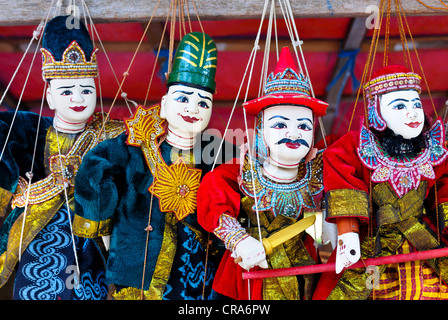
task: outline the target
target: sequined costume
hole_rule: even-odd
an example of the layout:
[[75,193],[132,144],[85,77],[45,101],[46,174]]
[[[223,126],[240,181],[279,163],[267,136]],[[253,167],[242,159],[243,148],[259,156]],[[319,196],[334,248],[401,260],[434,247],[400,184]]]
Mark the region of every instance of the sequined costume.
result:
[[[267,177],[262,166],[268,159],[270,151],[265,138],[264,109],[273,106],[280,108],[283,104],[294,110],[295,106],[307,107],[312,110],[312,116],[323,116],[328,105],[324,102],[311,97],[308,78],[296,71],[295,64],[288,48],[283,47],[275,71],[268,76],[265,89],[265,95],[247,102],[243,106],[249,114],[257,117],[255,129],[255,141],[253,150],[246,150],[240,164],[225,164],[205,175],[198,192],[198,196],[202,201],[198,202],[198,221],[207,230],[216,234],[224,243],[227,249],[220,263],[213,286],[216,291],[233,299],[245,300],[249,299],[284,300],[294,300],[311,299],[315,285],[316,275],[293,276],[252,280],[243,280],[242,275],[244,269],[234,261],[233,254],[237,245],[249,237],[259,240],[267,237],[303,218],[305,211],[313,211],[316,207],[316,201],[323,190],[322,173],[322,150],[312,160],[297,156],[295,168],[299,168],[296,175],[291,182],[279,183]],[[268,268],[284,268],[317,264],[319,260],[313,239],[303,230],[276,247],[266,257]],[[296,109],[291,118],[300,118],[300,109]],[[274,117],[282,118],[281,108]],[[260,266],[256,265],[249,270],[258,270]]]
[[[107,297],[107,286],[105,280],[105,262],[100,246],[92,239],[80,238],[72,234],[72,223],[74,216],[74,204],[73,200],[75,177],[84,156],[91,148],[104,139],[115,137],[124,131],[123,122],[110,120],[104,123],[102,114],[95,114],[90,122],[96,101],[92,98],[87,102],[83,97],[95,97],[96,86],[92,85],[87,89],[81,85],[93,84],[98,72],[95,49],[87,29],[81,21],[78,29],[68,29],[66,23],[68,16],[57,16],[47,23],[43,32],[42,45],[42,75],[47,84],[47,102],[55,111],[54,119],[27,112],[4,112],[0,114],[0,144],[4,147],[0,167],[1,216],[4,218],[0,233],[0,286],[4,285],[10,278],[14,283],[13,298],[19,300],[99,300]],[[76,128],[70,123],[62,129],[55,124],[61,112],[70,116],[64,120],[78,121]],[[80,87],[77,97],[73,100],[75,85]],[[59,99],[57,106],[50,104],[57,95]],[[11,276],[15,270],[15,278]]]
[[[241,221],[247,232],[254,237],[258,238],[258,221],[254,206],[254,196],[260,201],[259,215],[262,237],[266,237],[302,218],[305,209],[310,210],[316,207],[313,197],[319,194],[322,190],[322,151],[310,162],[301,164],[296,181],[289,184],[280,184],[263,176],[260,165],[256,162],[254,173],[256,192],[253,192],[252,175],[247,155],[241,172],[239,164],[224,164],[205,176],[201,184],[198,195],[204,201],[198,202],[198,218],[201,224],[209,231],[215,230],[219,224],[219,219],[224,212],[226,216],[236,218]],[[231,252],[227,250],[217,271],[213,287],[217,292],[234,299],[245,300],[249,299],[286,300],[311,299],[316,277],[312,275],[251,280],[249,289],[247,280],[243,280],[242,275],[243,269],[237,264],[231,256]],[[276,248],[272,254],[267,256],[270,268],[285,268],[289,267],[315,264],[319,261],[313,239],[307,233],[303,232]]]
[[[132,300],[141,298],[142,290],[144,299],[157,300],[201,300],[204,292],[204,299],[212,299],[211,286],[216,267],[216,260],[220,257],[211,244],[208,259],[206,254],[208,235],[197,222],[195,213],[196,201],[196,194],[193,189],[197,183],[194,175],[199,172],[198,180],[211,169],[213,159],[209,153],[212,145],[217,146],[217,137],[202,137],[192,150],[187,152],[174,148],[165,141],[153,144],[154,149],[150,149],[151,142],[145,146],[132,145],[132,136],[139,135],[128,128],[128,132],[100,144],[86,156],[77,176],[76,198],[77,208],[74,229],[79,236],[96,238],[100,236],[111,235],[110,251],[107,263],[106,279],[109,284],[115,285],[114,298]],[[182,196],[193,196],[194,211],[184,216],[169,210],[162,211],[162,200],[176,200]],[[158,175],[162,190],[168,192],[159,199],[148,190],[154,187],[153,163],[151,158],[161,163],[167,172],[167,179],[162,175]],[[140,107],[135,118],[141,113],[145,113],[142,122],[154,119],[153,114],[147,114],[148,110],[157,114],[159,109],[157,105],[147,109]],[[181,176],[188,175],[188,169],[193,175],[193,179],[178,179],[176,174],[168,170],[180,170]],[[148,237],[146,228],[149,220],[151,228]],[[164,134],[162,129],[157,135]]]
[[[221,140],[206,134],[195,132],[196,145],[180,150],[168,141],[170,121],[161,117],[162,102],[147,108],[140,105],[131,118],[125,120],[127,133],[100,144],[87,155],[78,173],[75,197],[77,205],[74,232],[85,237],[110,236],[110,247],[106,275],[108,284],[114,285],[113,299],[122,300],[148,299],[153,300],[198,300],[215,298],[211,288],[219,252],[209,241],[214,239],[214,235],[207,234],[197,222],[196,211],[197,191],[202,176],[212,168],[214,156],[219,158],[218,164],[228,160],[237,154],[235,148],[224,147],[221,155],[216,154]],[[215,88],[214,80],[217,62],[217,52],[213,41],[206,33],[193,32],[184,36],[177,50],[167,84],[169,94],[171,86],[185,95],[191,95],[194,87],[200,93],[214,94]],[[178,101],[166,106],[168,115],[176,115],[179,125],[186,130],[191,125],[177,114],[185,111],[188,98],[183,96],[185,104],[176,109]],[[226,157],[225,150],[230,151],[231,155]]]
[[[7,142],[7,147],[0,167],[2,179],[1,194],[4,201],[1,208],[5,219],[1,231],[0,282],[4,286],[15,269],[16,273],[13,299],[30,300],[106,299],[107,287],[105,280],[104,258],[97,243],[91,239],[74,237],[76,247],[77,263],[74,254],[71,230],[69,222],[74,213],[73,192],[74,177],[84,155],[97,141],[97,136],[102,124],[101,118],[97,118],[89,124],[82,134],[71,134],[57,133],[52,126],[52,118],[41,118],[38,133],[36,130],[39,119],[38,115],[27,112],[19,112],[16,116],[13,128],[22,128],[13,131]],[[6,143],[6,137],[3,133],[7,132],[14,116],[12,112],[0,113],[1,143]],[[70,207],[68,211],[64,191],[64,183],[59,165],[51,165],[54,161],[71,159],[70,163],[64,162],[65,177],[71,177],[69,181],[70,185],[67,191]],[[30,194],[25,214],[26,203],[25,197],[28,192],[28,182],[27,173],[30,169],[33,157],[36,134],[38,143],[35,156],[32,182],[29,189]],[[125,130],[120,122],[111,122],[106,127],[107,136],[112,137]],[[75,285],[75,274],[78,265],[80,270],[79,286]],[[20,246],[23,249],[18,262]],[[26,218],[22,231],[23,218],[26,214]]]
[[[437,119],[430,128],[422,132],[425,146],[414,156],[393,157],[388,154],[375,133],[363,125],[359,132],[351,131],[332,144],[324,153],[324,184],[326,195],[328,221],[337,223],[342,218],[355,218],[360,222],[361,259],[420,251],[424,251],[446,246],[447,207],[448,195],[447,183],[448,174],[446,162],[448,152],[445,146],[444,128],[441,119]],[[363,268],[343,270],[339,275],[333,272],[322,275],[313,298],[334,300],[345,299],[386,299],[395,300],[448,298],[447,275],[447,258],[439,258],[423,261],[416,261],[378,266],[375,270],[375,283],[371,283],[373,276]],[[369,86],[369,90],[381,91],[403,89],[418,89],[419,77],[413,74],[400,72],[403,68],[388,66],[379,71],[399,69],[399,73],[388,72],[388,79],[378,80]],[[375,97],[369,108],[371,126],[376,130],[385,129],[385,122],[379,117]],[[329,262],[334,261],[334,253]]]

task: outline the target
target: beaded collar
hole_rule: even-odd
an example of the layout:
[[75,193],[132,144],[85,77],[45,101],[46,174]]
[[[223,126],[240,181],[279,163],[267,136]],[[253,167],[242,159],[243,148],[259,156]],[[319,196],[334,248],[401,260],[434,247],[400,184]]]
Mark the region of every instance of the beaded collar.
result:
[[438,165],[444,161],[448,155],[448,151],[444,145],[444,130],[442,122],[439,117],[429,130],[425,133],[426,147],[416,156],[412,158],[408,158],[398,159],[390,157],[382,148],[379,142],[374,134],[364,126],[362,126],[360,137],[360,147],[357,149],[358,155],[365,166],[374,170],[371,177],[372,181],[377,183],[386,182],[390,183],[398,197],[401,197],[412,189],[417,189],[420,183],[422,177],[430,179],[435,179],[435,173],[432,167]]
[[[252,161],[254,167],[253,171],[254,183],[252,181],[251,165],[247,153],[245,157],[239,183],[241,190],[245,195],[254,198],[256,196],[259,211],[263,211],[270,210],[275,217],[280,214],[297,219],[302,213],[304,209],[312,209],[316,208],[313,197],[323,191],[322,168],[322,155],[323,151],[319,151],[314,159],[306,163],[302,162],[299,166],[298,176],[296,180],[290,183],[278,183],[269,179],[262,174],[262,168],[260,164],[256,159]],[[255,204],[252,209],[255,211]]]

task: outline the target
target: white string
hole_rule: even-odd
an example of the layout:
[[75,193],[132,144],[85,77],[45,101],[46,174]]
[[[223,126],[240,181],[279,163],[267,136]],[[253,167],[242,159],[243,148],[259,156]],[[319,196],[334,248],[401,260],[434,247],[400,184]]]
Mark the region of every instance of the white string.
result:
[[[67,188],[69,187],[68,183],[64,182],[64,193],[65,199],[68,215],[69,222],[71,233],[72,242],[74,255],[75,259],[75,263],[77,268],[77,276],[76,280],[79,280],[80,274],[80,270],[78,261],[78,257],[76,249],[75,239],[74,238],[72,222],[71,215],[69,200],[67,192]],[[63,180],[65,178],[64,174],[64,170],[62,162],[62,157],[60,149],[60,145],[59,140],[58,131],[59,130],[55,129],[58,149],[59,159],[60,168],[62,175]]]
[[24,228],[26,220],[27,210],[29,202],[29,195],[31,186],[31,182],[33,177],[33,173],[34,166],[37,147],[37,143],[39,135],[40,126],[43,106],[45,99],[46,90],[47,86],[47,82],[44,82],[44,88],[42,96],[40,109],[38,123],[36,133],[35,142],[32,159],[30,171],[26,173],[28,179],[27,194],[25,201],[24,211],[23,214],[21,230],[19,245],[19,253],[18,260],[20,263],[21,259],[22,247],[23,240]]
[[[135,107],[136,105],[137,104],[127,98],[127,94],[125,93],[120,85],[120,81],[119,81],[111,62],[108,55],[100,36],[93,22],[90,11],[85,1],[86,0],[82,0],[81,2],[84,9],[88,16],[92,30],[94,30],[96,37],[97,37],[103,52],[110,67],[116,81],[119,86],[119,90],[121,91],[121,96],[123,97],[131,116],[133,115],[133,112],[130,107],[128,102],[129,102],[133,103]],[[92,33],[92,37],[93,39],[93,35]]]
[[[312,97],[315,98],[315,94],[304,56],[302,48],[302,42],[299,37],[293,14],[289,0],[279,0],[280,6],[287,28],[289,34],[291,39],[298,64],[302,74],[303,74],[302,63],[305,70],[305,73],[308,78],[310,88]],[[317,117],[319,122],[319,126],[321,131],[325,147],[327,147],[326,134],[324,125],[321,117]],[[297,46],[300,52],[301,60],[299,58],[297,51]],[[284,6],[283,8],[282,1],[284,1]],[[294,35],[292,34],[294,30]]]
[[[260,23],[255,42],[250,54],[242,80],[235,100],[224,131],[223,136],[218,149],[217,155],[219,155],[226,137],[230,123],[232,119],[234,111],[236,107],[245,79],[250,65],[253,67],[256,52],[259,48],[259,38],[260,38],[263,21],[267,7],[268,0],[265,1],[262,18]],[[216,165],[217,157],[215,157],[212,167],[211,171],[213,171]],[[247,92],[246,94],[246,100],[247,98]]]
[[[44,98],[46,90],[46,81],[44,85],[44,90],[42,96],[40,112],[36,134],[35,143],[33,152],[33,156],[30,171],[26,175],[28,179],[27,194],[25,201],[25,205],[23,215],[20,238],[19,245],[19,252],[18,257],[19,263],[21,260],[22,247],[24,230],[26,220],[28,204],[29,204],[29,196],[33,174],[32,172],[34,168],[35,157],[36,153],[36,149],[39,131],[42,111]],[[19,106],[23,96],[35,58],[38,49],[41,41],[43,37],[38,37],[38,43],[35,49],[33,57],[25,80],[19,100],[16,107],[15,111],[3,148],[2,153],[0,157],[0,162],[1,160],[5,149],[17,114]],[[41,36],[41,31],[43,27],[47,23],[49,15],[51,11],[52,5],[51,5],[46,16],[44,25],[43,22],[44,20],[41,21],[38,28],[33,33],[33,39],[35,39],[37,35],[37,30]],[[19,68],[19,66],[16,70],[16,74]],[[29,49],[28,47],[26,51]],[[6,94],[7,88],[5,92]]]
[[[1,105],[5,97],[8,92],[10,87],[18,72],[34,40],[37,40],[36,37],[37,32],[41,32],[37,30],[40,30],[42,25],[42,20],[37,29],[33,32],[33,36],[30,41],[26,49],[25,50],[23,55],[5,90],[0,100],[0,105]],[[9,139],[12,129],[13,124],[15,120],[18,109],[18,105],[17,104],[15,111],[11,124],[6,137],[5,143],[2,149],[2,151],[0,155],[0,162],[2,160],[6,146],[7,142]],[[30,70],[32,66],[33,65],[30,65]],[[26,83],[26,81],[24,85],[25,87]]]

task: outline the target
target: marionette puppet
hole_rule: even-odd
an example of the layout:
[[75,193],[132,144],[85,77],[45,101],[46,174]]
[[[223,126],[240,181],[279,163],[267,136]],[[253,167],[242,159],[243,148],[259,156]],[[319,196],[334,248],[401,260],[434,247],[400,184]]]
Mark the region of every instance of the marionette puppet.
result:
[[217,62],[217,51],[213,40],[206,33],[192,32],[183,37],[177,49],[167,83],[167,92],[159,104],[146,108],[140,105],[132,118],[125,120],[127,132],[116,138],[101,143],[88,154],[78,172],[75,197],[77,206],[75,221],[75,233],[87,237],[103,237],[110,240],[106,276],[108,284],[113,285],[113,299],[122,300],[144,299],[155,300],[212,299],[211,285],[215,271],[213,260],[214,252],[210,246],[207,256],[208,235],[197,222],[196,209],[196,195],[202,175],[209,171],[213,161],[206,161],[205,149],[210,146],[212,140],[203,141],[201,134],[207,126],[211,117]]
[[[73,196],[74,190],[74,178],[84,155],[98,140],[99,132],[103,125],[99,115],[94,115],[94,120],[89,122],[96,107],[96,87],[94,79],[97,75],[96,50],[84,24],[80,21],[79,28],[67,29],[66,24],[67,16],[57,16],[45,25],[42,43],[43,77],[47,84],[46,98],[50,109],[54,111],[54,118],[42,117],[35,113],[21,111],[0,113],[0,144],[6,148],[0,165],[1,214],[5,217],[1,230],[0,285],[4,285],[10,277],[14,284],[13,298],[19,300],[85,300],[106,299],[107,287],[105,280],[105,261],[97,243],[91,239],[83,239],[72,235],[71,226],[74,210]],[[104,127],[102,136],[112,137],[124,131],[124,124],[110,120]],[[15,278],[10,276],[15,270]],[[9,137],[8,132],[12,125]]]
[[[245,300],[250,299],[311,299],[314,276],[271,278],[260,280],[243,280],[242,276],[243,270],[256,270],[262,268],[281,268],[316,264],[318,257],[311,237],[303,231],[313,223],[314,219],[303,221],[303,210],[316,208],[313,197],[323,191],[322,176],[322,151],[313,148],[315,117],[324,115],[328,105],[324,102],[311,97],[309,92],[310,88],[307,77],[298,73],[289,49],[285,47],[281,52],[275,71],[269,75],[266,83],[264,96],[247,102],[243,105],[247,113],[257,117],[253,157],[247,149],[240,164],[224,164],[205,175],[198,192],[198,220],[205,229],[213,233],[224,242],[226,250],[216,274],[213,287],[217,292],[233,299]],[[284,228],[292,226],[294,230],[280,236],[283,242],[274,244],[264,240],[260,241],[260,234],[263,239],[282,233]]]
[[324,153],[324,184],[326,195],[328,221],[338,224],[338,244],[331,260],[335,259],[336,273],[327,273],[322,275],[315,293],[314,299],[393,299],[397,300],[426,299],[448,299],[446,258],[412,261],[378,266],[367,271],[363,268],[345,269],[360,259],[429,250],[446,246],[443,237],[446,233],[447,219],[446,203],[448,199],[446,158],[448,154],[444,144],[444,128],[440,118],[430,125],[425,115],[420,98],[420,76],[399,65],[388,65],[378,70],[364,87],[368,103],[368,127],[364,124],[359,132],[351,131],[332,144]]

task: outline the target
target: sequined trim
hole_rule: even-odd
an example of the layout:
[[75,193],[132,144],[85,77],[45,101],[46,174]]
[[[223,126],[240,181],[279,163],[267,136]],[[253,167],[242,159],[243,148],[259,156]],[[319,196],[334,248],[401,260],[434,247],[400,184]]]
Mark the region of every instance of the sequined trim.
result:
[[145,157],[146,162],[154,178],[153,184],[149,187],[148,191],[152,193],[159,199],[160,209],[163,212],[174,212],[179,221],[196,211],[196,196],[202,172],[202,169],[189,168],[182,157],[170,166],[166,164],[160,152],[159,143],[158,138],[162,136],[165,132],[166,121],[160,117],[160,105],[156,104],[147,109],[140,105],[133,116],[125,121],[126,128],[128,136],[127,140],[127,144],[141,148]]
[[248,236],[246,230],[240,224],[236,219],[226,214],[220,214],[218,226],[214,231],[214,234],[220,239],[224,242],[226,248],[233,252],[237,244],[242,240]]
[[445,202],[445,203],[440,204],[438,208],[439,222],[439,228],[441,233],[448,233],[446,230],[446,229],[448,226],[448,203]]
[[12,194],[9,190],[4,189],[0,187],[0,218],[6,216],[8,208],[9,208],[9,204],[13,196],[13,192]]
[[358,155],[363,164],[367,167],[374,170],[371,177],[372,181],[378,183],[389,181],[399,198],[412,189],[417,189],[420,183],[422,177],[430,179],[435,179],[435,174],[433,168],[443,162],[448,156],[448,152],[444,145],[444,130],[440,117],[425,135],[427,143],[427,146],[419,155],[412,159],[396,159],[388,156],[382,148],[374,134],[363,125],[360,135],[360,146],[358,149]]
[[[240,179],[240,186],[243,193],[248,196],[254,198],[256,194],[258,210],[262,211],[267,210],[271,210],[275,216],[280,214],[297,219],[302,213],[304,209],[313,209],[316,207],[313,197],[323,191],[322,172],[323,165],[322,162],[322,151],[320,151],[313,160],[306,163],[302,162],[299,167],[297,178],[294,182],[285,184],[275,182],[265,177],[262,173],[262,168],[259,162],[255,160],[252,161],[254,167],[252,172],[252,167],[247,154],[246,155]],[[252,183],[252,173],[255,181]],[[256,210],[254,205],[253,210]]]
[[113,220],[109,219],[101,221],[95,221],[84,218],[76,214],[73,220],[73,233],[77,236],[88,238],[95,238],[111,234],[112,229],[113,225]]
[[161,300],[165,291],[165,288],[170,276],[172,266],[177,246],[177,220],[173,213],[167,212],[165,218],[165,226],[161,248],[152,277],[148,291],[148,298],[151,300]]
[[44,79],[65,78],[93,78],[97,77],[98,69],[96,55],[98,48],[94,49],[90,57],[90,61],[87,61],[86,57],[82,49],[74,39],[62,54],[62,61],[56,61],[51,52],[41,47],[42,57],[42,70]]
[[336,223],[335,218],[344,217],[356,217],[360,219],[365,223],[369,218],[369,200],[368,196],[366,192],[360,190],[348,189],[341,189],[337,190],[331,190],[326,192],[327,218],[328,222]]
[[29,206],[27,210],[25,224],[22,232],[23,217],[25,213],[21,214],[11,228],[9,233],[7,249],[0,257],[0,287],[6,283],[10,276],[18,260],[21,235],[23,234],[22,245],[22,253],[34,238],[47,224],[64,203],[65,199],[59,195],[39,205]]
[[[122,123],[117,121],[111,121],[106,123],[105,130],[106,134],[99,136],[101,129],[101,120],[98,114],[96,114],[93,121],[87,125],[86,129],[75,141],[67,153],[59,155],[59,151],[48,141],[58,141],[54,139],[55,134],[54,130],[51,126],[47,135],[47,150],[49,159],[48,168],[50,172],[47,177],[34,183],[29,186],[27,180],[22,177],[19,177],[18,185],[12,203],[12,208],[19,207],[24,207],[28,199],[28,204],[30,205],[42,203],[61,193],[66,188],[73,187],[75,183],[75,177],[81,163],[83,156],[100,141],[107,137],[112,138],[124,132],[124,127]],[[71,139],[64,139],[63,145],[71,144]],[[30,195],[27,197],[28,191]]]

